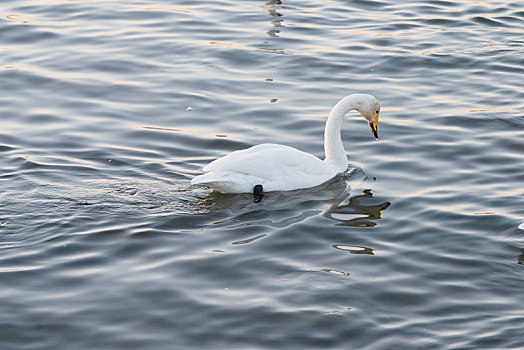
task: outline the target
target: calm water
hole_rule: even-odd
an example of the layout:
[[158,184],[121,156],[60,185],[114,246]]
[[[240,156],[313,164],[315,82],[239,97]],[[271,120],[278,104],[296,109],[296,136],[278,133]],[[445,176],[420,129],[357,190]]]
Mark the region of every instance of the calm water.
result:
[[[0,349],[524,349],[524,232],[516,227],[524,221],[524,7],[521,1],[371,1],[367,0],[221,1],[119,1],[13,0],[0,3]],[[338,99],[352,92],[372,93],[383,103],[377,142],[365,122],[356,117],[345,120],[342,137],[352,165],[347,175],[318,189],[269,194],[259,205],[248,195],[221,195],[189,184],[207,162],[234,150],[265,142],[284,143],[322,157],[324,119]]]

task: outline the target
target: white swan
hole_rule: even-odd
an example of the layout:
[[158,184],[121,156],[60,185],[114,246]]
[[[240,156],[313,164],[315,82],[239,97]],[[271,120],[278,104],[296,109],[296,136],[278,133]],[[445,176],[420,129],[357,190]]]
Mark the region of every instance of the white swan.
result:
[[261,144],[242,150],[235,151],[206,165],[203,169],[205,173],[192,179],[191,185],[203,184],[214,190],[225,193],[253,193],[260,195],[264,192],[279,191],[287,191],[317,186],[347,170],[348,162],[341,138],[340,130],[343,117],[352,110],[358,111],[368,122],[374,136],[378,139],[377,126],[379,117],[380,105],[378,101],[374,96],[365,94],[352,94],[341,99],[332,109],[327,119],[324,136],[325,159],[323,161],[313,155],[288,146],[273,144]]

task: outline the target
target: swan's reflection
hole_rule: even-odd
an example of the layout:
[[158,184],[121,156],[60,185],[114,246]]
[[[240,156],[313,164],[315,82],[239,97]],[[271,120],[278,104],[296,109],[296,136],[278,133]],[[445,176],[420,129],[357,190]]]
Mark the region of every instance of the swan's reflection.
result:
[[365,205],[364,202],[373,197],[371,190],[367,189],[362,192],[364,194],[349,197],[349,195],[338,202],[333,203],[329,209],[323,213],[324,216],[333,220],[338,221],[340,226],[372,227],[376,225],[376,222],[371,220],[380,219],[382,211],[387,209],[391,204],[390,202],[385,202]]
[[[283,4],[280,0],[271,0],[266,2],[264,6],[265,8],[268,12],[269,16],[273,18],[277,18],[270,21],[273,27],[280,28],[278,27],[283,27],[282,23],[283,21],[284,20],[279,18],[283,15],[277,11],[278,6]],[[271,37],[278,37],[281,30],[277,29],[267,30],[267,35]]]
[[[272,17],[277,18],[282,17],[282,14],[277,11],[277,8],[282,6],[279,6],[283,4],[281,0],[270,0],[266,2],[265,1],[264,7],[268,12],[269,16]],[[282,20],[276,20],[274,24],[273,22],[271,23],[276,27],[281,27],[280,22],[284,21]]]
[[[330,182],[312,189],[283,192],[275,192],[266,194],[261,203],[253,203],[252,194],[223,194],[216,192],[208,193],[203,199],[203,205],[207,206],[207,211],[213,212],[220,211],[227,215],[227,219],[214,223],[220,225],[224,225],[237,227],[245,225],[259,224],[282,228],[298,223],[320,214],[329,219],[336,221],[339,226],[371,227],[376,225],[376,220],[381,218],[381,212],[390,206],[391,202],[382,202],[376,203],[370,189],[363,190],[362,194],[350,196],[350,184],[361,183],[365,178],[365,173],[359,168],[341,178],[337,178]],[[323,203],[328,205],[327,211],[318,204]]]

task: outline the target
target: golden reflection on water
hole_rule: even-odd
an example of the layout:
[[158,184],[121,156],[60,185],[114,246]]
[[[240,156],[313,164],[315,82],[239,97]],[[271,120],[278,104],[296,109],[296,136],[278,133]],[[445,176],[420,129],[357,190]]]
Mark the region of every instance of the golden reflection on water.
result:
[[151,130],[169,131],[179,132],[183,132],[185,130],[173,128],[158,127],[148,126],[144,126],[141,128]]
[[200,14],[195,11],[193,10],[188,10],[177,7],[178,8],[171,7],[153,6],[149,6],[143,7],[139,5],[128,5],[128,7],[133,8],[137,10],[144,11],[163,11],[179,13],[186,14]]
[[10,267],[0,268],[0,273],[13,272],[24,271],[28,271],[35,270],[39,268],[38,266],[29,266],[25,267]]
[[203,135],[210,138],[229,138],[232,136],[228,134],[222,134],[212,133],[212,129],[198,128],[186,129],[170,128],[166,127],[146,126],[140,126],[140,128],[148,130],[161,131],[174,132],[186,134],[191,135]]
[[[68,72],[63,72],[55,70],[53,71],[39,67],[35,66],[17,65],[6,65],[0,67],[3,69],[7,69],[23,71],[35,73],[40,76],[66,80],[69,79],[76,79],[80,80],[89,78],[90,79],[95,77],[95,73],[76,72],[66,71]],[[106,75],[96,75],[99,80],[107,83],[113,85],[139,85],[139,82],[128,81],[115,79],[111,78]]]
[[60,26],[64,24],[61,22],[38,21],[33,21],[26,19],[26,15],[16,14],[11,14],[4,17],[7,18],[5,19],[15,22],[19,24],[24,24],[41,25],[45,25]]

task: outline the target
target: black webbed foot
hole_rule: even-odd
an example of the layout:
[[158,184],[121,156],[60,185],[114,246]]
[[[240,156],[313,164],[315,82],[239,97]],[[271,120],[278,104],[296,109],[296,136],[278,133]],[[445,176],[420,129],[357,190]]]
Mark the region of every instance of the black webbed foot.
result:
[[261,185],[255,185],[253,189],[254,203],[260,203],[263,197],[263,186]]

